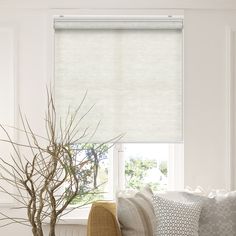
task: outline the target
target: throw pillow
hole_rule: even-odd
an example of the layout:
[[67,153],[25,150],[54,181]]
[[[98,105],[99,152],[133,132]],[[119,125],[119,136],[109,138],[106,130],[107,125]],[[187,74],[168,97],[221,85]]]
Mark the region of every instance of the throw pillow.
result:
[[194,189],[192,189],[192,188],[188,186],[185,188],[185,192],[191,193],[197,195],[202,196],[206,196],[206,192],[204,190],[201,186],[198,186]]
[[140,191],[135,194],[135,196],[139,196],[146,199],[152,203],[153,193],[153,192],[149,186],[148,185],[146,186],[140,190]]
[[179,202],[166,199],[155,195],[153,199],[155,215],[156,217],[156,236],[175,236],[179,235],[184,236],[198,236],[198,224],[199,218],[201,211],[201,203],[198,201],[193,201]]
[[165,199],[179,202],[186,201],[186,200],[185,196],[182,195],[183,191],[165,191],[163,192],[159,192],[155,195],[161,197]]
[[138,192],[132,197],[118,197],[118,216],[119,222],[121,226],[122,236],[153,236],[154,234],[153,232],[155,221],[154,222],[155,217],[154,210],[150,198],[150,191],[145,190]]
[[222,191],[215,191],[209,194],[210,197],[202,197],[190,194],[185,193],[184,195],[186,199],[197,200],[203,202],[202,211],[200,216],[199,225],[199,236],[236,236],[236,192],[223,193]]

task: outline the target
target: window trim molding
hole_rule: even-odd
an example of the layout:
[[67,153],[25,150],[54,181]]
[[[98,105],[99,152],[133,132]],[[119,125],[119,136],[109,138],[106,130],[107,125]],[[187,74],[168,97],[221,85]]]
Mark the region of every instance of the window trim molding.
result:
[[168,182],[167,189],[170,190],[174,191],[175,190],[183,190],[184,188],[184,144],[179,145],[175,144],[170,144],[169,147],[169,153],[170,153],[168,161]]
[[228,173],[226,177],[226,186],[227,190],[234,190],[236,186],[235,177],[236,173],[233,167],[236,161],[235,153],[236,155],[235,138],[236,127],[235,120],[235,106],[236,98],[234,94],[236,87],[234,80],[235,75],[234,72],[234,68],[233,64],[235,63],[235,58],[233,49],[236,48],[235,42],[236,32],[236,27],[228,26],[225,27],[226,51],[225,63],[226,67],[225,71],[226,83],[226,145],[227,149],[226,150],[226,173]]

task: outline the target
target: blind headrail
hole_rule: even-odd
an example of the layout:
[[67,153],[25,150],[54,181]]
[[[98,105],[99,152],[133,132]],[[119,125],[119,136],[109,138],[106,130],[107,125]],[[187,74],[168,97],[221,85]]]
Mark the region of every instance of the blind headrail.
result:
[[54,19],[54,28],[57,30],[64,29],[62,30],[69,29],[150,29],[164,29],[181,30],[183,27],[183,17],[163,16],[141,16],[143,17],[135,16],[56,16]]

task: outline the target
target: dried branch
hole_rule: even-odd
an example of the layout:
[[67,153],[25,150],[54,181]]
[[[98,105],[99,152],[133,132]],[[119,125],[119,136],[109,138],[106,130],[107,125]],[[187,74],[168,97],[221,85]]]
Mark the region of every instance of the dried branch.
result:
[[[0,222],[4,222],[0,226],[1,227],[17,223],[30,226],[34,236],[43,236],[43,232],[42,227],[46,220],[50,220],[50,236],[55,236],[55,225],[62,216],[67,214],[78,207],[72,208],[66,211],[67,207],[72,203],[75,198],[81,198],[88,195],[94,195],[100,186],[95,186],[87,184],[94,177],[93,174],[94,165],[98,163],[96,159],[86,153],[89,144],[99,128],[100,121],[90,136],[88,132],[89,127],[85,128],[81,133],[80,125],[82,120],[86,118],[87,114],[93,109],[94,105],[89,108],[84,114],[79,114],[88,93],[86,92],[81,102],[76,110],[72,113],[70,106],[64,123],[57,115],[52,93],[53,92],[47,91],[47,110],[45,114],[45,127],[46,137],[34,133],[27,118],[25,118],[20,110],[20,120],[22,128],[9,127],[18,131],[26,137],[26,143],[19,143],[12,139],[4,126],[0,124],[0,128],[4,131],[6,138],[1,138],[0,141],[10,144],[14,152],[10,156],[11,162],[0,156],[0,180],[15,188],[15,192],[9,191],[5,186],[0,186],[0,191],[12,197],[20,205],[13,208],[15,210],[26,210],[27,219],[10,217],[5,214],[0,212]],[[112,147],[114,143],[120,140],[122,136],[122,134],[104,143],[98,144],[94,147],[93,152],[97,152],[98,155]],[[91,203],[89,199],[79,206],[79,207]],[[66,188],[60,195],[59,193],[65,186],[66,182]]]

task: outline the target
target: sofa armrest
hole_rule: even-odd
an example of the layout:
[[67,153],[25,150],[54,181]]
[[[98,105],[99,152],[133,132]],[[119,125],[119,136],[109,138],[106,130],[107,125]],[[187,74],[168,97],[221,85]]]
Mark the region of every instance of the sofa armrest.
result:
[[115,203],[107,202],[104,201],[94,202],[91,208],[88,221],[87,236],[121,236],[121,232],[119,226],[116,216],[116,207]]

